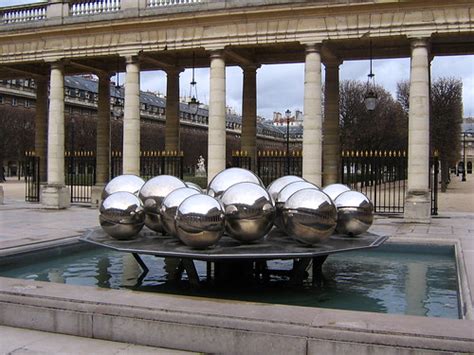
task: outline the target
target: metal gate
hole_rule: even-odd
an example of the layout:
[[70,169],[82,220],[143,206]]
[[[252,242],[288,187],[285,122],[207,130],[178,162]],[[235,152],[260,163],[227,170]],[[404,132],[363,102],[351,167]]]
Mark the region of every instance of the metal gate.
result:
[[342,183],[348,185],[351,189],[362,192],[371,200],[374,205],[374,212],[379,213],[404,213],[404,208],[407,173],[407,159],[406,152],[398,151],[347,151],[342,153],[341,161],[342,165]]
[[23,168],[25,180],[25,201],[30,202],[40,202],[40,157],[35,156],[34,152],[26,152],[25,155],[25,159],[23,163]]
[[76,151],[74,152],[66,152],[65,156],[66,178],[66,185],[69,186],[70,192],[71,203],[91,203],[91,192],[92,188],[95,184],[96,159],[94,153],[90,151]]

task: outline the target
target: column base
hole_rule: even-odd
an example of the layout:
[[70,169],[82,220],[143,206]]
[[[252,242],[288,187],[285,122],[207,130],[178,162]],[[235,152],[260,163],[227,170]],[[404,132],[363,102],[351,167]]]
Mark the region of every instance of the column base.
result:
[[102,193],[104,188],[106,184],[97,184],[91,187],[91,207],[94,208],[99,208],[100,205],[102,201]]
[[431,219],[431,198],[430,191],[420,190],[412,190],[408,191],[405,199],[404,216],[405,221],[409,222],[422,223],[430,223]]
[[4,204],[4,193],[3,186],[0,186],[0,205]]
[[69,188],[64,185],[43,185],[41,192],[41,203],[44,208],[49,209],[64,209],[70,207],[70,193]]

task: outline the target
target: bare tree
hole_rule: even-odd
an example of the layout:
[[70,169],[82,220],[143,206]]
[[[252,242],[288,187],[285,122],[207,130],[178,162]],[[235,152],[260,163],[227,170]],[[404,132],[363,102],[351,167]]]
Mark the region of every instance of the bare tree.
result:
[[377,105],[374,111],[367,111],[364,102],[364,96],[366,89],[365,84],[357,81],[342,81],[340,88],[340,113],[341,141],[342,149],[353,150],[404,150],[407,146],[407,121],[400,104],[394,100],[390,94],[381,87],[376,88],[378,99]]

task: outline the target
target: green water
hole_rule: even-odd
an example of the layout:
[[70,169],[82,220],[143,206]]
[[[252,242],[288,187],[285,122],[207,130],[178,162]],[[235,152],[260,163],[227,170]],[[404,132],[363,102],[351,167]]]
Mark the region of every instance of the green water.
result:
[[[449,318],[459,318],[457,276],[453,248],[436,246],[388,244],[375,249],[330,255],[322,268],[326,281],[319,287],[312,286],[309,280],[297,285],[292,284],[286,275],[271,275],[267,281],[250,279],[246,282],[233,282],[225,284],[217,284],[206,281],[206,263],[197,261],[196,268],[203,284],[195,288],[187,281],[185,273],[182,281],[170,281],[170,273],[175,265],[173,261],[146,255],[142,256],[150,270],[139,287],[136,283],[142,272],[131,255],[102,248],[73,251],[56,248],[49,253],[32,257],[25,256],[0,263],[0,276],[16,278],[118,289],[125,288],[143,291],[279,304],[352,310]],[[290,270],[293,262],[285,260],[268,261],[268,269]]]

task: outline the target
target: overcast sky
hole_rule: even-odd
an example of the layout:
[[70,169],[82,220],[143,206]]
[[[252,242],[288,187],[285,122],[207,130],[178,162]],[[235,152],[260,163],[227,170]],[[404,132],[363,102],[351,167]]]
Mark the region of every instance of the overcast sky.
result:
[[[274,111],[283,112],[287,110],[303,109],[304,64],[290,64],[286,65],[272,65],[262,66],[257,73],[257,111],[260,116],[271,118]],[[463,83],[464,117],[474,117],[474,55],[466,56],[435,57],[432,63],[432,80],[442,77],[452,77],[461,79]],[[395,96],[397,82],[409,79],[409,58],[404,59],[382,60],[374,60],[374,70],[376,82]],[[242,81],[242,70],[237,67],[227,67],[226,72],[227,105],[233,107],[237,112],[241,113]],[[354,79],[366,82],[369,66],[368,61],[352,61],[343,63],[340,68],[340,80]],[[166,89],[166,75],[160,71],[141,73],[141,89],[164,93]],[[209,69],[196,69],[196,76],[199,102],[207,103],[209,96]],[[189,95],[189,83],[191,79],[191,70],[185,70],[180,77],[181,95]],[[31,0],[0,0],[0,7],[28,3],[43,2]],[[122,75],[119,82],[123,83]],[[324,79],[324,66],[322,71]]]

